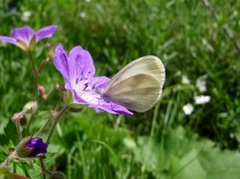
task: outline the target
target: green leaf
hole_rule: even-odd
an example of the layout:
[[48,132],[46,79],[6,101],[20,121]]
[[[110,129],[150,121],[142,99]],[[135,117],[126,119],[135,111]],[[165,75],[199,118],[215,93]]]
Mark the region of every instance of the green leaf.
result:
[[17,136],[16,127],[13,121],[11,120],[9,120],[8,124],[5,129],[5,133],[8,139],[9,140],[11,140],[15,145],[17,142]]
[[162,133],[160,141],[157,136],[152,137],[139,137],[138,142],[138,147],[134,151],[136,161],[141,163],[143,169],[154,174],[158,178],[166,178],[189,179],[195,178],[200,179],[210,178],[217,179],[221,178],[236,179],[240,176],[240,153],[226,150],[222,151],[218,147],[214,146],[214,143],[207,139],[201,138],[191,132],[186,131],[181,127],[174,129],[169,129]]

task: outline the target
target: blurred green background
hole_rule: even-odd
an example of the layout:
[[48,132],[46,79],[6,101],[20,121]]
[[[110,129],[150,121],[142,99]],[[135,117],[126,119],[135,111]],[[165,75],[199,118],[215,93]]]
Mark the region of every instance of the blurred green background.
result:
[[[239,178],[240,174],[240,66],[240,51],[234,43],[240,42],[240,4],[238,0],[220,1],[212,0],[211,4],[218,18],[213,17],[209,10],[201,0],[89,0],[18,0],[0,0],[0,35],[10,35],[13,28],[28,25],[36,30],[47,25],[54,24],[58,25],[58,29],[53,38],[40,42],[35,51],[36,64],[40,64],[45,58],[48,51],[48,43],[54,46],[60,43],[69,50],[76,45],[80,45],[91,53],[97,70],[97,75],[112,76],[125,65],[138,57],[150,54],[160,57],[166,68],[166,82],[164,87],[162,100],[151,110],[142,114],[136,114],[132,117],[116,116],[105,113],[96,113],[93,109],[85,108],[81,111],[67,113],[57,126],[49,147],[49,153],[46,159],[46,165],[54,171],[62,171],[69,178],[117,178],[121,179],[154,178],[181,178],[185,179],[224,178],[228,179]],[[26,55],[18,48],[10,44],[0,43],[0,137],[0,163],[6,157],[9,148],[16,145],[14,138],[15,129],[9,120],[13,113],[20,111],[25,103],[32,99],[32,70]],[[53,107],[61,105],[61,96],[57,91],[41,108],[40,112],[34,119],[30,134],[34,134],[50,114]],[[58,83],[64,83],[63,79],[51,63],[44,70],[39,81],[48,91]],[[17,164],[16,173],[23,173],[27,168],[32,178],[39,178],[40,172],[38,161],[28,164]],[[197,100],[200,95],[211,100],[203,102]]]

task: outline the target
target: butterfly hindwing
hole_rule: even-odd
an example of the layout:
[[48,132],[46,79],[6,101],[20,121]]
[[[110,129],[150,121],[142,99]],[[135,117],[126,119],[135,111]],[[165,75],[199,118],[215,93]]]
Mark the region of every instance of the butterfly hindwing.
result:
[[134,111],[141,112],[147,111],[149,109],[157,102],[160,96],[161,92],[160,88],[156,79],[149,75],[143,74],[139,74],[134,76],[120,82],[111,88],[110,88],[103,94],[105,98],[106,98],[111,101],[124,106],[129,109]]

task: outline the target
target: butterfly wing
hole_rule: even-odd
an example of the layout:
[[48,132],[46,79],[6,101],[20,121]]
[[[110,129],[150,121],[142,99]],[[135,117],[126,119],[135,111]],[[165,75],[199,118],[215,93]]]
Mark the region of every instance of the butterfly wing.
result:
[[149,55],[150,56],[145,56],[137,59],[131,62],[116,74],[111,80],[106,90],[106,92],[108,88],[111,88],[120,82],[125,80],[136,75],[141,74],[145,74],[153,76],[153,78],[154,78],[159,81],[160,89],[163,86],[165,78],[165,70],[164,66],[159,58],[155,56]]
[[134,111],[141,112],[147,111],[149,109],[159,100],[161,93],[161,91],[158,80],[151,76],[152,75],[142,74],[138,74],[121,81],[110,88],[105,92],[104,91],[103,96],[104,98],[116,103],[122,105],[127,108]]

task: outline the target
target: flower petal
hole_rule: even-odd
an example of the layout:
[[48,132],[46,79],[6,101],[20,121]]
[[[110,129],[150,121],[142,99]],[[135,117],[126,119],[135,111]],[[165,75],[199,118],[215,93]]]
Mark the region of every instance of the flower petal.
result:
[[18,46],[17,40],[15,38],[11,37],[4,36],[0,36],[0,41],[13,44]]
[[16,39],[18,41],[24,42],[28,47],[29,45],[31,40],[35,34],[35,31],[31,28],[29,26],[25,26],[20,28],[15,28],[12,33],[12,37]]
[[69,70],[68,57],[67,53],[63,48],[61,44],[60,44],[56,47],[55,51],[54,62],[54,64],[58,71],[62,74],[66,81],[67,79],[68,83],[70,81],[69,74]]
[[51,26],[47,26],[43,28],[42,28],[36,32],[36,42],[37,42],[43,39],[47,38],[51,38],[53,34],[54,34],[57,29],[57,26],[55,25],[49,25]]
[[31,138],[28,142],[27,147],[28,147],[32,148],[33,156],[36,156],[41,153],[44,154],[48,153],[47,152],[47,150],[48,144],[44,142],[43,142],[42,138],[38,137],[34,137],[36,138]]
[[73,90],[71,91],[73,96],[74,102],[74,103],[79,104],[88,104],[88,102],[86,101],[78,95],[76,90]]
[[109,112],[107,113],[117,114],[121,114],[130,116],[134,114],[126,108],[120,105],[113,103],[104,103],[106,104],[96,105],[88,105],[91,107],[95,108],[96,111],[99,112],[99,110]]
[[99,76],[101,77],[95,77],[94,79],[94,83],[95,87],[102,88],[106,88],[110,81],[110,79],[109,78],[104,76]]
[[88,79],[92,78],[95,74],[95,69],[92,58],[89,52],[83,49],[79,46],[76,46],[70,51],[69,56],[69,69],[71,69],[70,72],[70,76],[73,81],[76,81],[79,77],[79,79],[84,78]]

